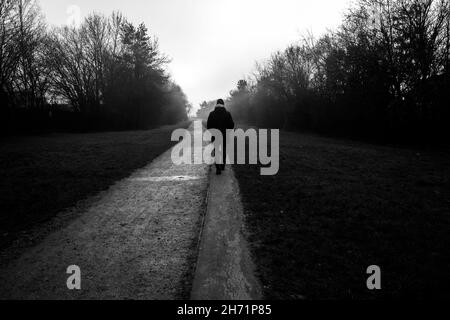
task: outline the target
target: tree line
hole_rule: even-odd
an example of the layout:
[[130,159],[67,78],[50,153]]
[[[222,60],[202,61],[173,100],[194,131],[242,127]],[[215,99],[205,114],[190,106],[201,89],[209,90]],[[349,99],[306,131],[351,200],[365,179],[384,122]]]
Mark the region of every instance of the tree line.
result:
[[150,35],[144,24],[134,25],[117,11],[109,16],[94,13],[85,18],[79,26],[48,27],[36,1],[30,0],[0,0],[0,111],[2,132],[20,131],[67,130],[143,129],[162,124],[171,124],[186,119],[190,106],[183,91],[171,78],[166,68],[170,60],[160,51],[156,37]]
[[450,49],[450,6],[448,0],[359,0],[346,14],[340,27],[317,39],[311,35],[304,36],[299,42],[291,45],[283,51],[275,52],[268,60],[258,64],[253,75],[245,80],[240,80],[236,89],[231,92],[228,101],[229,107],[236,120],[265,126],[382,139],[405,139],[411,141],[418,139],[443,138],[450,133],[449,53]]

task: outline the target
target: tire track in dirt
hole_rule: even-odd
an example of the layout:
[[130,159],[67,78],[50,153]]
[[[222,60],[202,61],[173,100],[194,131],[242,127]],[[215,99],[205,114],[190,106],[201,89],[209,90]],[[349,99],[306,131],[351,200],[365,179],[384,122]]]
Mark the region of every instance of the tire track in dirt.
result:
[[254,273],[255,269],[246,239],[243,210],[239,190],[239,186],[232,169],[230,165],[219,177],[210,170],[210,175],[206,214],[202,233],[198,258],[191,296],[192,300],[258,300],[263,298],[261,286]]

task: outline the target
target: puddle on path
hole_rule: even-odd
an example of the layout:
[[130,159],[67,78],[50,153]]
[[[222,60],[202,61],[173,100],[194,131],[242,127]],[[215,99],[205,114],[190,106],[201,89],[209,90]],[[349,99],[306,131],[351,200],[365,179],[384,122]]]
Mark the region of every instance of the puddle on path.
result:
[[134,181],[145,182],[167,182],[167,181],[171,182],[175,182],[180,181],[178,182],[197,180],[203,179],[202,177],[198,176],[163,176],[159,177],[143,177],[131,179]]

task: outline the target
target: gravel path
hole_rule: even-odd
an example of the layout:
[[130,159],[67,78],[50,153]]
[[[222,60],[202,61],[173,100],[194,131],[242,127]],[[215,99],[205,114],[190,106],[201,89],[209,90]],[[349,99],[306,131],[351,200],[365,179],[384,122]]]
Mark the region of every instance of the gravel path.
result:
[[[65,227],[52,233],[36,246],[27,250],[19,257],[0,269],[0,298],[31,299],[177,299],[188,298],[192,272],[195,265],[199,232],[208,184],[207,165],[190,165],[174,166],[170,158],[170,150],[157,158],[149,165],[137,171],[130,177],[118,182],[107,190],[95,197],[88,208],[84,208],[78,217]],[[68,290],[66,284],[67,277],[66,270],[69,265],[78,265],[81,270],[81,290]]]

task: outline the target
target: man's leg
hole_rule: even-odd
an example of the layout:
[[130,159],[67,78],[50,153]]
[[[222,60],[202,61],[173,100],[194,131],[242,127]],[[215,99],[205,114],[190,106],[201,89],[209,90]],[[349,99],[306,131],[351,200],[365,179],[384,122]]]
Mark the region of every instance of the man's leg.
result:
[[222,149],[223,153],[223,159],[222,170],[225,170],[226,159],[227,155],[227,150],[226,146],[227,146],[226,136],[227,135],[223,134],[223,145]]
[[[216,174],[219,175],[220,175],[222,170],[223,170],[223,164],[217,163],[217,162],[215,163],[216,169]],[[222,148],[222,152],[223,151],[223,147],[220,145],[218,145],[217,148]],[[218,152],[220,151],[215,149],[215,156],[217,152]]]
[[216,166],[216,174],[219,175],[220,175],[222,170],[222,166],[223,165],[219,164],[214,165]]

